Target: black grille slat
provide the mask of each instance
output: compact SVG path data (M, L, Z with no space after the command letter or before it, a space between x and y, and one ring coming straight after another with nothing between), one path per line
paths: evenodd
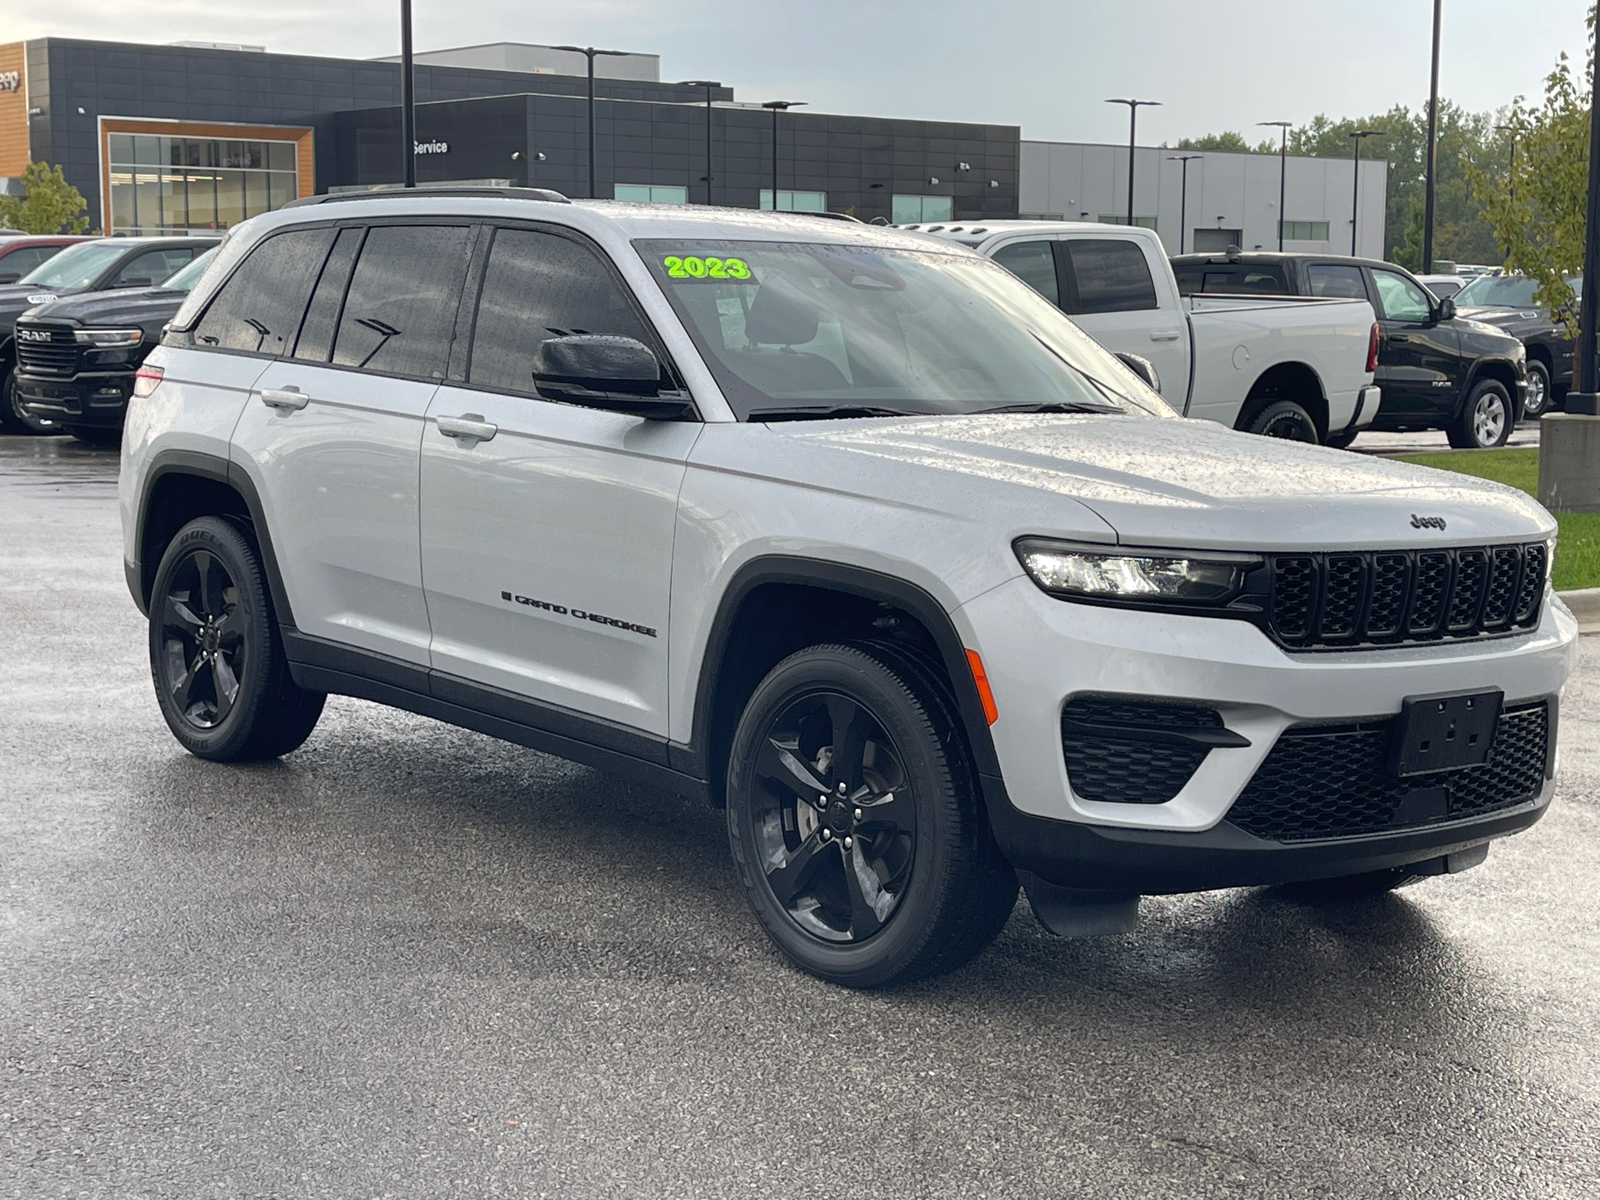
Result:
M1269 555L1268 629L1282 645L1295 649L1335 648L1481 636L1537 625L1548 556L1544 543L1444 550Z
M71 328L39 325L20 326L15 342L20 367L26 372L70 376L76 371L80 349ZM25 340L20 334L23 329L50 333L49 342Z
M1092 801L1133 804L1167 803L1180 792L1204 760L1210 749L1173 735L1188 730L1223 728L1222 716L1211 708L1186 704L1094 695L1074 697L1062 710L1062 745L1073 793Z
M1227 815L1232 824L1258 837L1287 842L1355 836L1482 814L1524 803L1536 797L1543 785L1550 728L1548 707L1543 701L1501 713L1489 759L1483 766L1458 768L1405 779L1387 774L1394 719L1334 727L1313 725L1293 727L1282 735ZM1403 807L1413 793L1445 788L1448 802L1420 819Z

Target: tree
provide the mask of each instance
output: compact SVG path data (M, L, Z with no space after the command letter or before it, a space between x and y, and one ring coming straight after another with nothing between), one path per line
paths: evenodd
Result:
M1219 134L1210 134L1197 138L1185 138L1178 141L1175 148L1182 150L1251 153L1276 153L1279 148L1268 139L1257 145L1250 145L1242 133L1235 131L1225 131Z
M1503 178L1484 171L1473 172L1473 189L1504 250L1505 265L1536 280L1534 299L1565 319L1570 337L1577 337L1577 316L1565 277L1581 274L1584 254L1590 125L1588 96L1592 95L1594 62L1588 62L1581 94L1564 53L1546 80L1542 105L1528 109L1519 96L1507 123L1517 127L1518 151L1515 169ZM1588 24L1592 30L1596 16L1591 8Z
M0 226L33 234L82 233L89 224L84 197L77 189L66 182L61 168L41 161L28 164L21 177L24 194L20 196L0 196Z

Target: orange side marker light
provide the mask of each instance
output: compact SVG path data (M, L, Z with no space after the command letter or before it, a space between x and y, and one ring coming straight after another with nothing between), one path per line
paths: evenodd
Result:
M987 723L992 726L998 718L998 710L982 660L978 652L967 648L965 652L982 705Z

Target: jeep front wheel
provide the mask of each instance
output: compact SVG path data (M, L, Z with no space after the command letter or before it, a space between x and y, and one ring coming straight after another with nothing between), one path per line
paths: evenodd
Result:
M728 769L727 818L732 853L753 910L779 949L804 970L852 988L886 986L953 970L984 948L1002 928L1016 900L1017 878L994 847L977 790L977 782L942 687L890 650L879 646L818 645L781 661L756 688L736 729Z

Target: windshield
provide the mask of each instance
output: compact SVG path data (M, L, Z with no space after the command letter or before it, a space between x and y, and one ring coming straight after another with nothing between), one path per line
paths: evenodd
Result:
M1467 284L1455 295L1457 307L1490 306L1517 308L1540 308L1533 295L1537 285L1531 278L1519 275L1504 276L1481 276ZM1568 277L1566 281L1576 297L1581 296L1582 276Z
M1175 415L1141 380L1012 274L985 259L959 254L840 244L641 240L634 244L672 303L741 421L799 417L979 413L1006 409Z
M54 288L88 287L111 264L127 252L128 244L108 240L70 245L20 279L21 284L33 284Z
M218 251L214 247L191 261L160 284L160 289L187 292L192 289Z

